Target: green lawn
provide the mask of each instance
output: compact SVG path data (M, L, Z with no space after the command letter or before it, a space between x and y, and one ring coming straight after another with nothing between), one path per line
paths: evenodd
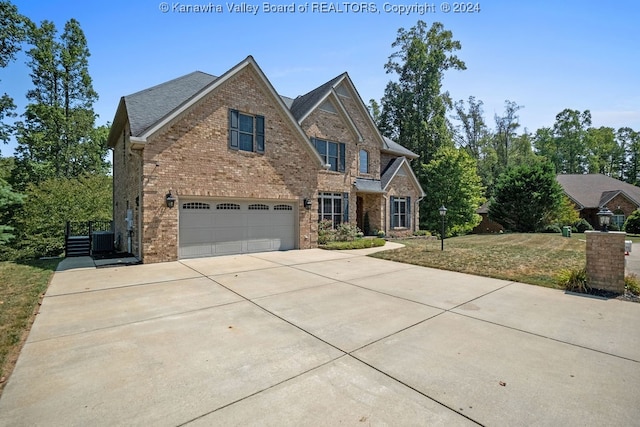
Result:
M400 262L509 280L555 288L557 273L563 269L578 269L584 267L586 260L584 235L574 233L571 238L565 238L555 234L513 234L473 235L444 239L445 250L441 251L441 241L418 239L399 240L405 247L399 249L372 254L371 256Z
M0 262L0 392L13 367L31 324L40 299L46 290L52 275L60 259L53 260L37 260L25 262Z

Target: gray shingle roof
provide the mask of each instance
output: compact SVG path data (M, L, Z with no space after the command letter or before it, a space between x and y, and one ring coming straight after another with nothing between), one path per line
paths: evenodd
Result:
M355 185L357 190L362 192L377 193L384 193L380 180L359 178L356 178Z
M132 136L140 136L151 127L214 81L218 77L198 71L183 76L135 93L123 97L129 118Z
M385 151L393 154L400 155L407 157L411 159L419 157L417 154L409 150L403 146L388 138L383 136L384 144L383 151Z
M401 156L392 160L387 166L381 176L382 188L386 188L388 184L402 164L404 159Z
M565 175L558 175L557 180L567 195L585 208L598 208L606 204L621 191L636 204L640 206L640 187L612 178L602 174L590 174L584 175L569 174Z
M338 80L339 80L347 73L344 73L331 80L304 95L299 96L295 98L290 108L291 113L298 121L308 113L321 99L325 97Z

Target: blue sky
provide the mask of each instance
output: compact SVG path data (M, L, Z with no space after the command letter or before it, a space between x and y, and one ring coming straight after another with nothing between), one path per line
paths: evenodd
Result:
M46 19L53 21L61 33L67 19L76 18L87 36L90 53L90 73L100 98L95 105L99 125L112 120L120 97L196 70L220 75L249 55L253 56L279 93L291 97L303 94L345 71L349 73L363 100L380 99L391 76L385 73L384 65L394 50L391 46L401 26L408 30L419 20L442 23L463 46L456 54L467 64L467 71L448 71L442 84L455 101L473 96L483 101L486 120L492 127L494 114L503 112L505 99L525 107L519 111L521 126L532 132L541 127L553 125L556 114L566 108L592 111L593 126L630 127L640 132L640 29L637 3L630 0L609 3L590 1L523 1L491 0L471 3L480 7L480 12L466 13L443 12L445 2L394 2L396 6L430 5L427 12L402 14L384 10L392 3L373 2L378 13L369 13L341 2L325 3L325 11L320 9L323 2L275 0L270 5L294 5L296 13L265 13L263 1L247 1L243 4L258 6L258 13L229 12L228 6L243 2L203 1L166 2L170 11L163 13L160 0L60 1L14 1L21 13L38 22ZM0 92L7 92L13 97L20 113L26 104L25 93L32 87L25 55L21 53L16 61L0 72ZM179 12L181 5L219 5L223 12ZM16 143L0 146L2 156L12 155ZM456 2L445 3L453 8ZM307 12L299 11L307 5Z

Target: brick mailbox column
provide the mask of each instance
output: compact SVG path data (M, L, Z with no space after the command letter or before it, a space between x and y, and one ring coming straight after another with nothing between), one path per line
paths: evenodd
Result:
M626 233L622 232L610 232L586 231L586 267L587 283L591 288L619 293L624 293L625 259L625 241Z

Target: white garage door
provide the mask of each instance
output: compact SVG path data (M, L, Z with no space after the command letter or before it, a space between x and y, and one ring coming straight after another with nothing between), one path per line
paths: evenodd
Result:
M179 258L187 258L291 249L295 248L296 225L294 203L258 201L198 201L180 200L179 233Z

